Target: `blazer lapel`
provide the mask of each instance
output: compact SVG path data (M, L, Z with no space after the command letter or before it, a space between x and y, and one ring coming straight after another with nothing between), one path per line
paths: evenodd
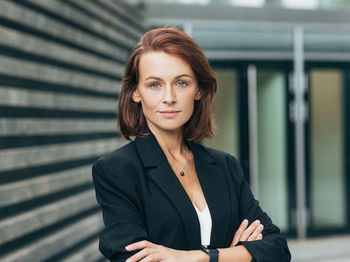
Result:
M189 250L200 249L201 239L200 230L200 226L197 214L189 197L178 179L174 173L166 157L154 135L152 133L144 139L136 137L135 143L145 167L154 167L147 170L148 175L154 180L173 204L178 211L184 225L188 242ZM215 159L207 152L194 143L187 142L187 144L194 154L196 171L212 217L212 223L211 244L218 247L224 247L231 213L227 188L227 184L222 169L215 165Z
M195 161L196 171L207 203L209 208L212 220L212 227L210 244L215 247L226 247L226 240L228 236L231 218L231 207L229 199L229 191L228 186L223 169L218 166L216 161L213 156L200 145L196 144L190 144L191 149L193 150Z

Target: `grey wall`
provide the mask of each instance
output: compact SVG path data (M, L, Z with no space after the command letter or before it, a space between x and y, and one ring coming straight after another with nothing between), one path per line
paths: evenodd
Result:
M118 135L116 121L116 113L117 101L124 64L131 50L144 31L142 14L125 2L108 0L0 0L0 261L103 261L97 248L98 242L98 233L102 226L102 222L100 210L96 203L91 174L91 163L101 155L113 150L123 144Z

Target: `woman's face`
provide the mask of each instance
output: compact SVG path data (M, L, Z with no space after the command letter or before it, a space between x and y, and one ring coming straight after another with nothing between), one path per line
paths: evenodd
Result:
M141 55L139 62L139 82L137 87L132 96L134 102L141 102L144 115L145 115L148 126L153 133L166 132L177 132L181 131L183 126L190 118L193 112L194 106L194 101L200 99L201 95L198 88L196 79L189 64L177 56L171 55L161 51L157 52L149 52Z

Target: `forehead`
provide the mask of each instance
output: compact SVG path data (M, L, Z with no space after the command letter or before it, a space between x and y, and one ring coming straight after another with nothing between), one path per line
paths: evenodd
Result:
M193 76L193 72L189 64L183 59L178 56L172 55L161 51L157 52L148 52L140 56L139 65L139 73L141 78L143 78L151 75L161 77L174 77L181 74L188 74Z

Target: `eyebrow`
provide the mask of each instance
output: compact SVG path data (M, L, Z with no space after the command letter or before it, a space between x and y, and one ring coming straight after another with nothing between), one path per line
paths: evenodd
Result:
M182 74L175 77L175 79L177 79L183 77L187 77L192 78L192 76L187 74ZM161 78L154 76L150 76L148 77L144 80L152 79L163 80Z

